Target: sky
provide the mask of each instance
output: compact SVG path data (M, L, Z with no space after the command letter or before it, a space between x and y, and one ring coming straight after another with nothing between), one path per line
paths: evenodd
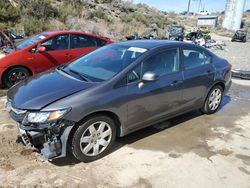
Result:
M187 10L188 2L188 0L133 0L134 3L144 3L154 7L160 10L165 11L169 11L182 12ZM225 10L226 0L201 0L202 7L204 7L204 11L205 10L212 12L221 11ZM199 0L191 0L190 11L193 12L197 12L198 10L199 4ZM246 0L245 9L250 9L250 0Z

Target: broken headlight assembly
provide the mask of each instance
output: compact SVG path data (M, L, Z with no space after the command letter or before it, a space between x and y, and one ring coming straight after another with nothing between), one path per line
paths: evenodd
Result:
M28 112L24 120L25 123L47 123L59 120L60 119L68 112L71 110L69 109L59 109L61 110L50 111Z

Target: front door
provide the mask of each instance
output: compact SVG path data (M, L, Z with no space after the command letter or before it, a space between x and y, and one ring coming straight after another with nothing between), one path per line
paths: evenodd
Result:
M38 52L34 53L35 58L34 59L34 66L37 73L46 71L47 70L56 67L69 61L70 61L70 57L71 55L69 51L69 35L67 34L61 34L63 35L58 35L51 38L40 44L40 46L44 46L46 48L46 52Z
M130 129L134 129L145 126L168 116L181 110L182 106L182 94L181 87L182 89L183 76L180 70L179 56L179 52L177 48L175 49L170 49L156 54L152 56L143 62L133 70L131 72L128 76L128 98L128 119L127 124ZM138 87L142 84L141 78L144 73L149 71L153 72L159 76L157 80L152 82L144 83L143 87Z

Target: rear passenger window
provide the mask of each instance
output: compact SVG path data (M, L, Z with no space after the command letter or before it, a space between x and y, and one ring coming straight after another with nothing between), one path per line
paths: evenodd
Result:
M211 56L207 54L204 52L197 51L195 50L183 50L183 57L185 70L191 69L197 67L198 67L212 63L211 62Z
M160 76L166 74L174 73L179 71L179 62L178 53L178 49L170 49L155 55L151 57L144 62L143 63L143 69L142 74L143 74L148 71L151 71L155 73Z
M70 40L70 48L72 49L77 48L81 48L96 47L96 42L95 38L85 35L72 34Z
M107 42L101 39L97 38L96 37L96 42L98 47L101 47L105 45L106 43Z

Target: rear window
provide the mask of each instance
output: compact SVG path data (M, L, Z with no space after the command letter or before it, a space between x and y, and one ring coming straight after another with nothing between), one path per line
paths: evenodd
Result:
M190 49L184 49L183 52L184 67L185 69L186 70L202 66L206 65L211 63L212 57L203 51L201 51Z

